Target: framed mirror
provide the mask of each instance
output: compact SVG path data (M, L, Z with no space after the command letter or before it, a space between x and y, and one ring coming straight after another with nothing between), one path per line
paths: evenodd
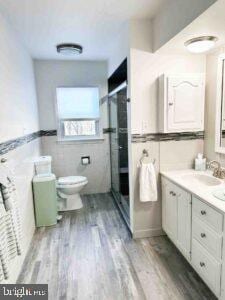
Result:
M217 93L216 114L216 123L215 142L215 151L218 153L224 153L225 155L225 53L219 56L218 61L218 65L217 86Z

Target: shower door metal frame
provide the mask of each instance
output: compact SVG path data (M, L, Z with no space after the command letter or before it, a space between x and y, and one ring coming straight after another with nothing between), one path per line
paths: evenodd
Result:
M114 198L116 204L119 210L128 226L129 228L130 224L130 214L129 216L123 207L121 198L123 198L123 196L121 193L121 184L119 180L119 189L120 187L119 195L120 193L119 198L116 192L116 191L113 190L112 185L112 164L111 166L111 191ZM108 98L110 98L117 94L119 92L126 88L127 88L127 81L125 81L118 87L108 94ZM111 136L110 138L110 161L112 156L111 141ZM109 111L109 121L111 126L110 118L111 120L111 114L110 116L111 108L110 106ZM118 156L118 170L120 170L120 159ZM126 90L126 94L127 102L128 102L127 92ZM127 130L128 128L128 123L127 124ZM128 111L128 106L127 108L127 113ZM118 120L117 118L117 122L118 124ZM119 145L118 143L118 147L119 148ZM112 103L108 104L111 105L111 104ZM120 175L120 174L121 173L117 174ZM118 110L117 113L118 115ZM129 153L128 149L127 150ZM127 121L128 122L128 118ZM120 150L118 149L118 151ZM112 161L110 162L112 163ZM129 192L130 194L130 191Z

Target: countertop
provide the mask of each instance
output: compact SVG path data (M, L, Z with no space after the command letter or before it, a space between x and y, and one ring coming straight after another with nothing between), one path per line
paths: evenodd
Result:
M225 191L225 180L223 180L219 179L220 183L219 185L213 186L207 186L203 184L196 180L189 180L184 176L186 175L190 175L201 174L208 175L212 178L212 172L210 171L196 171L192 169L188 169L190 170L169 171L161 172L161 175L168 179L172 182L201 199L208 204L222 212L225 213L225 201L216 198L213 194L214 191L220 190L224 188L224 193Z

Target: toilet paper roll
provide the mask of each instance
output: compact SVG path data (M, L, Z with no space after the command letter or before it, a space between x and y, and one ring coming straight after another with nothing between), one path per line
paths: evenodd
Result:
M84 165L88 165L89 163L89 159L87 158L83 158L82 161L83 166Z

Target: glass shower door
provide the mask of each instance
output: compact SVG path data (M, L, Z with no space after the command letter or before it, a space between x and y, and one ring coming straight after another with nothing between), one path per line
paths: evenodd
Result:
M119 151L118 124L117 103L117 94L116 94L111 97L109 102L110 104L110 108L109 110L110 114L109 119L110 117L110 146L111 152L110 150L111 160L111 184L112 192L113 192L116 199L120 199L120 178L119 173L120 175L119 168Z

